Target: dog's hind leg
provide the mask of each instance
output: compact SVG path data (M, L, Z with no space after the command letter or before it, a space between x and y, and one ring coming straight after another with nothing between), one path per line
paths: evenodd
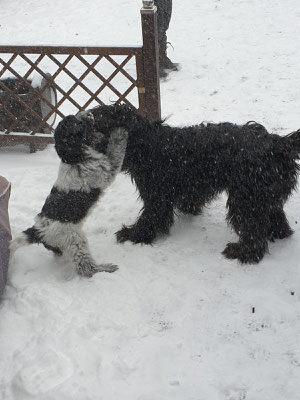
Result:
M228 243L222 254L229 259L237 259L242 263L257 263L261 260L268 249L268 233L270 220L268 211L268 205L263 201L261 204L257 201L246 200L241 197L229 196L227 204L229 209L227 217L228 222L232 225L234 229L239 236L239 241L236 243Z
M109 263L107 264L99 264L98 266L90 254L87 240L84 234L78 229L74 229L73 231L69 231L62 239L60 248L62 251L64 256L74 264L79 275L87 277L91 277L98 272L107 272L111 273L119 268L114 264Z
M270 213L270 221L268 238L270 241L274 241L276 239L281 239L286 238L292 235L293 231L290 226L287 219L282 207L278 207L278 208Z
M129 240L136 244L138 243L147 244L152 244L158 234L167 234L174 221L174 215L172 203L158 201L154 201L150 204L146 202L139 218L134 225L128 227L124 225L121 230L116 233L116 235L118 242L124 242Z
M34 243L41 243L41 239L39 238L38 231L35 227L36 226L32 226L32 227L16 235L10 243L9 247L10 249L10 255L14 254L17 249L24 246L27 246Z
M13 255L18 248L25 246L30 245L31 242L28 239L27 235L23 232L21 232L13 238L14 239L10 241L9 247L10 251L10 255Z

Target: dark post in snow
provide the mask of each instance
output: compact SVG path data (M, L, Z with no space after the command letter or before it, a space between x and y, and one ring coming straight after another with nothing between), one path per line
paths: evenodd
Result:
M153 120L161 120L160 90L159 81L159 56L158 47L157 24L157 8L152 0L143 0L143 7L141 10L142 30L143 40L144 66L145 88L144 87L145 93L146 116Z

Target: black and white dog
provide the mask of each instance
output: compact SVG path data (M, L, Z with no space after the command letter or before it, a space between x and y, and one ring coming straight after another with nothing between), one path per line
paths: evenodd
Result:
M297 163L300 150L300 130L283 137L273 134L269 134L263 126L256 123L250 123L240 126L231 123L207 124L180 128L168 126L160 122L151 122L126 106L110 105L112 106L100 106L90 110L94 117L96 130L109 136L115 128L124 128L128 133L128 143L122 169L131 176L137 187L144 206L136 223L131 226L124 226L116 235L119 242L131 241L135 243L151 244L158 235L168 233L173 222L175 209L187 214L198 215L206 204L224 191L228 194L228 212L227 219L239 237L238 243L228 243L223 253L227 258L236 259L243 263L258 263L268 250L268 240L272 241L290 236L292 232L283 209L284 204L296 186L299 167Z
M127 141L127 132L120 127L112 130L109 138L95 130L93 114L84 112L74 116L67 116L59 123L55 131L55 148L61 160L57 179L41 211L36 217L34 225L17 236L11 243L10 248L12 252L21 246L32 243L41 243L48 249L59 255L63 255L75 265L77 272L81 275L89 277L99 271L114 272L118 267L113 264L103 264L97 265L90 254L87 239L81 229L83 222L105 189L112 181L121 167L124 158Z

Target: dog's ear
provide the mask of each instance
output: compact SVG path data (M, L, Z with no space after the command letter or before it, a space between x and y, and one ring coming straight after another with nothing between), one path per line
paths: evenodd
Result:
M93 129L93 125L92 121L84 119L85 120L80 120L74 116L67 116L60 122L55 130L54 136L55 142L55 148L59 157L60 157L63 162L71 164L78 163L82 162L85 158L84 150L84 146L90 146L93 140L92 133Z

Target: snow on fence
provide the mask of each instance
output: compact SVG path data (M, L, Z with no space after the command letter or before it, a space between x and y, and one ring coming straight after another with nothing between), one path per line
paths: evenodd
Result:
M94 106L113 102L118 104L125 103L137 109L139 113L152 119L160 119L160 96L158 66L157 24L156 9L152 1L144 1L141 16L143 45L134 47L101 47L23 46L0 46L0 97L0 146L22 143L29 144L32 152L48 143L53 143L53 131L58 121L65 116Z

